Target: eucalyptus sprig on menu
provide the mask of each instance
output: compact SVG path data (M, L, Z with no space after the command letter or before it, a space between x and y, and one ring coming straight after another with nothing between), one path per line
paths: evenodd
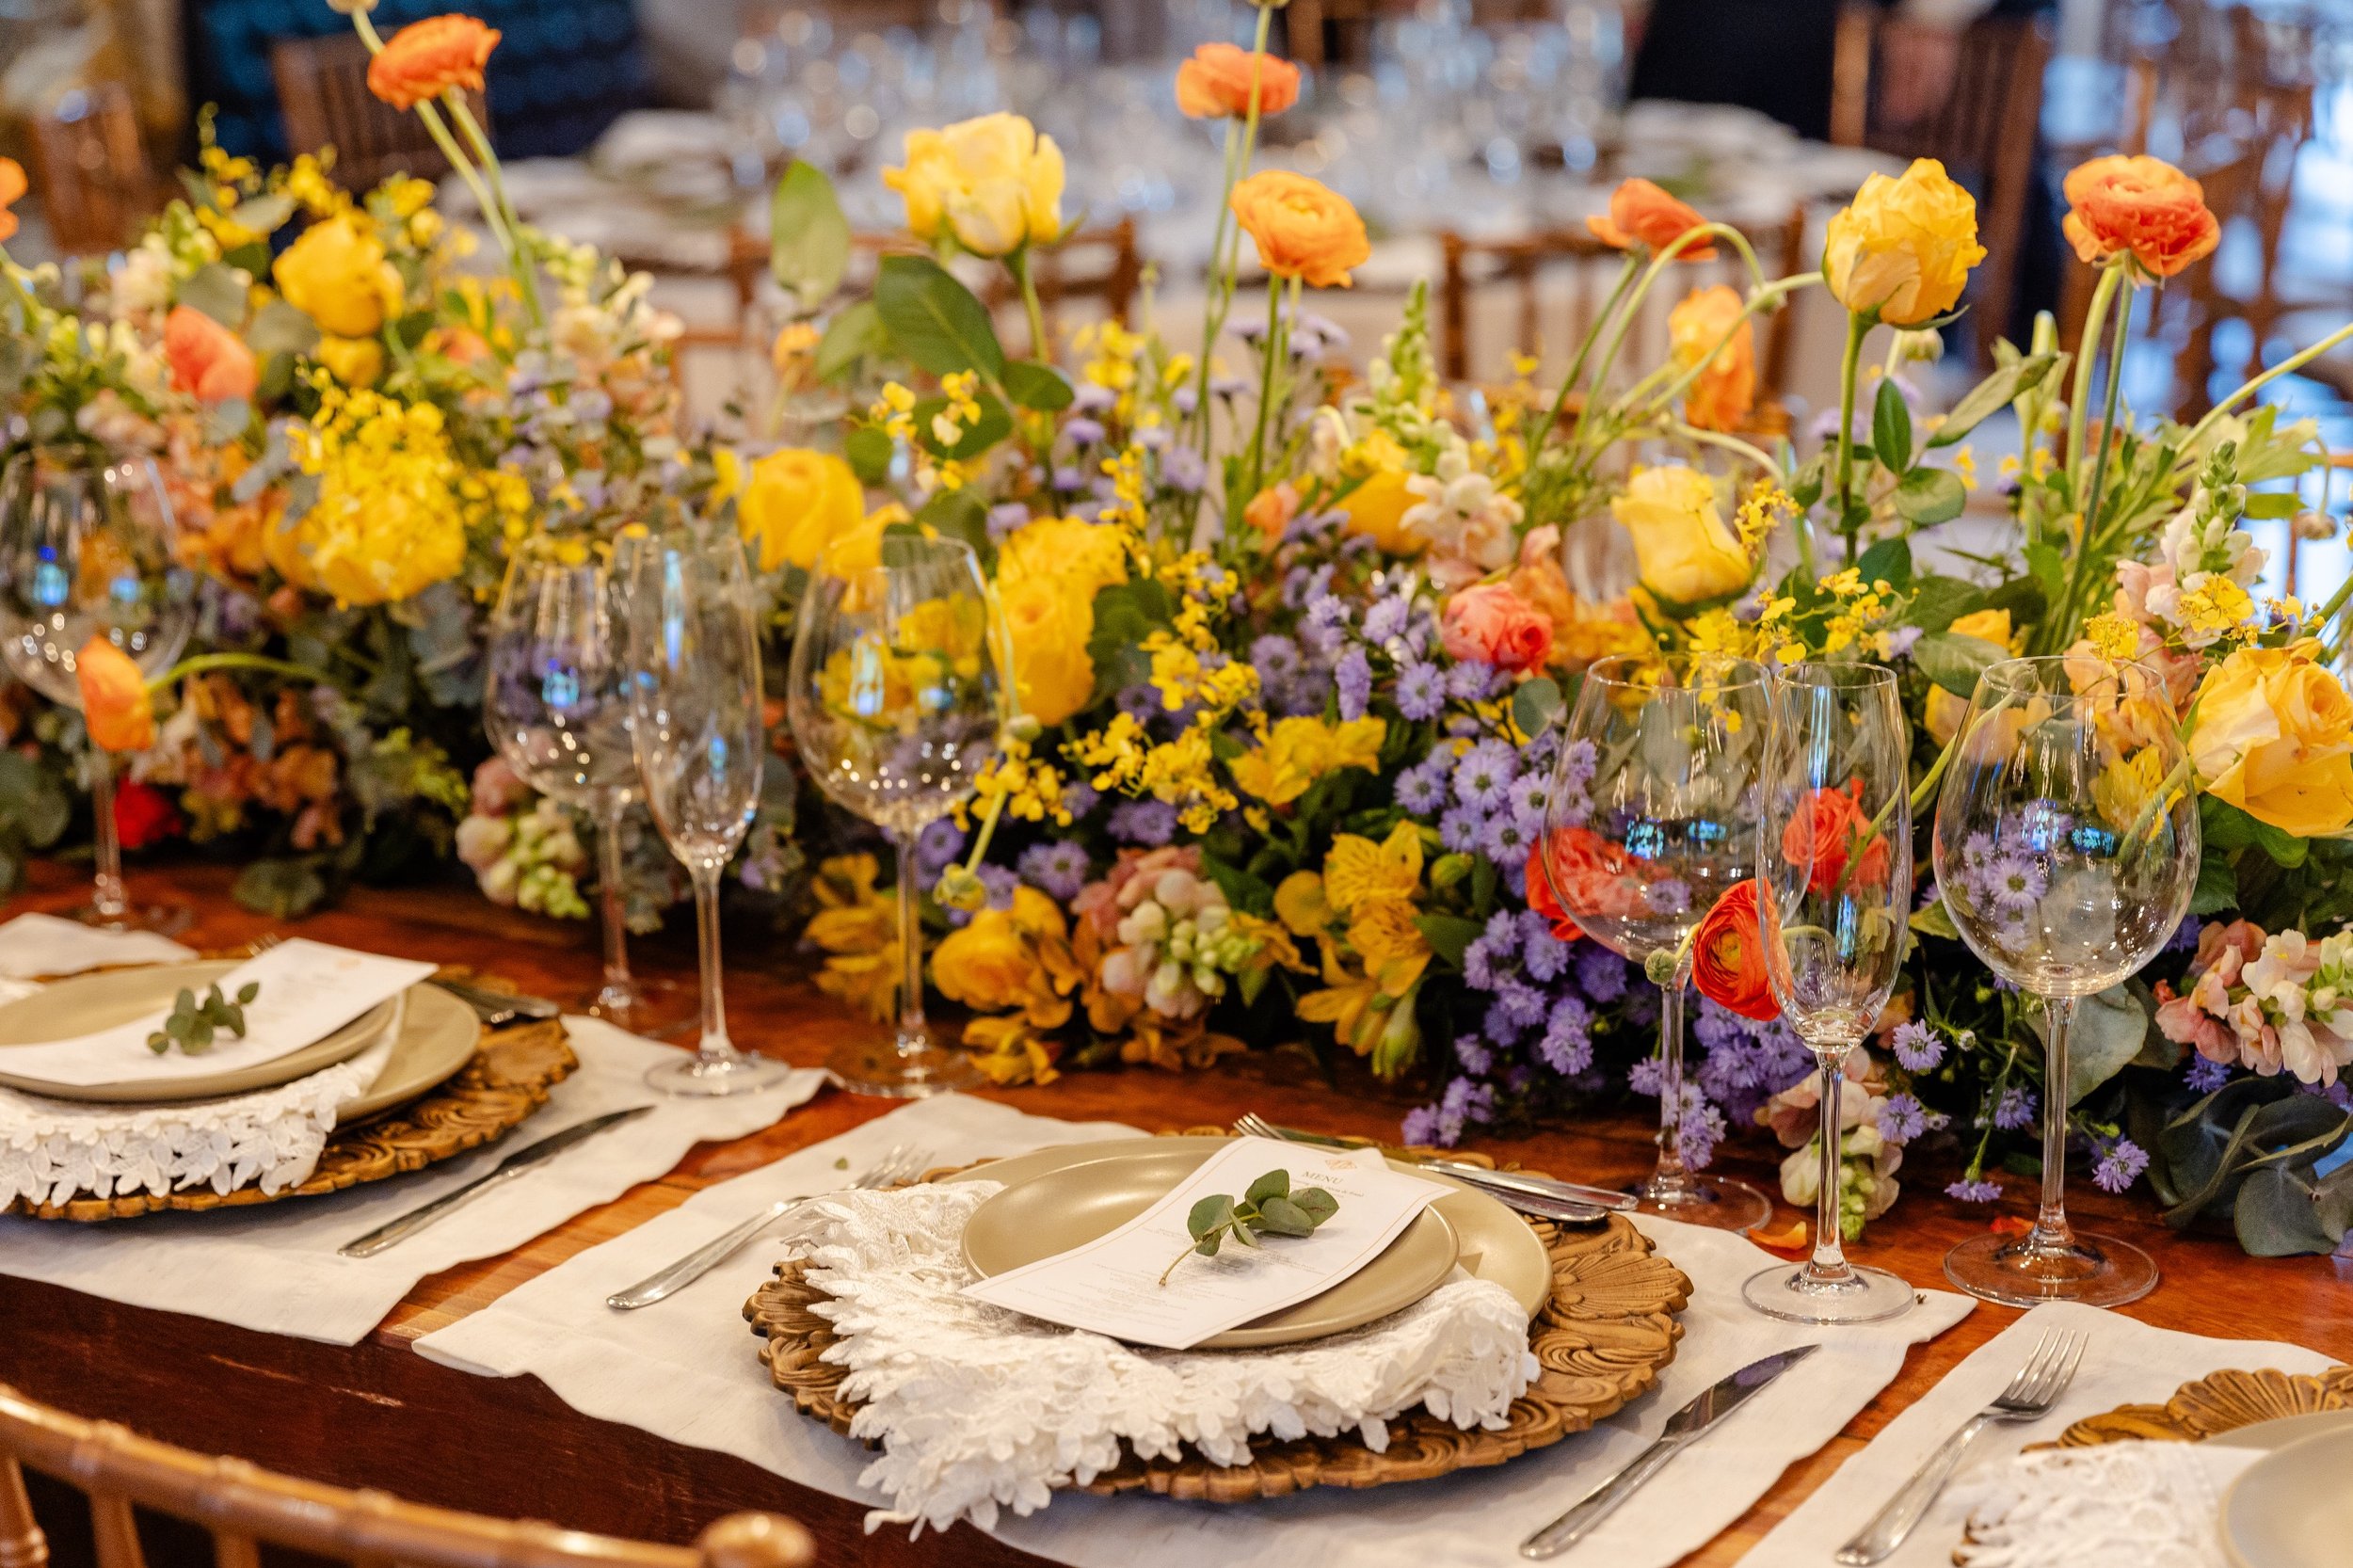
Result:
M245 1037L247 1031L244 1008L259 994L260 983L248 983L239 989L232 1001L216 983L200 1001L190 987L179 990L173 1009L161 1030L151 1033L146 1043L159 1056L176 1045L185 1055L201 1055L212 1048L218 1032L225 1030L237 1038Z
M1158 1282L1164 1287L1176 1267L1189 1256L1216 1256L1226 1235L1245 1246L1260 1246L1262 1235L1306 1238L1337 1210L1338 1199L1327 1190L1309 1186L1293 1192L1288 1171L1276 1168L1253 1181L1240 1202L1225 1193L1202 1197L1191 1209L1186 1225L1194 1244L1172 1262Z

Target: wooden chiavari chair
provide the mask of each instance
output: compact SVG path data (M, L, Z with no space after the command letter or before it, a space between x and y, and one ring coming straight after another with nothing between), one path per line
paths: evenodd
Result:
M138 1436L115 1424L88 1421L37 1403L0 1384L0 1563L12 1568L43 1568L50 1559L44 1535L33 1516L23 1473L29 1468L76 1488L88 1497L97 1568L145 1568L135 1511L162 1514L200 1527L212 1535L218 1568L258 1568L264 1544L358 1564L402 1564L406 1568L802 1568L813 1560L813 1545L803 1528L780 1515L745 1512L718 1519L689 1547L664 1545L411 1504L379 1492L348 1490L282 1476L237 1459L210 1457Z
M272 44L270 59L288 146L293 152L316 153L332 147L338 181L355 192L369 190L395 171L435 181L449 171L450 164L416 112L398 110L376 97L367 88L368 50L354 33L344 32L315 38L280 40ZM493 130L484 95L468 92L467 104L487 136Z
M68 255L104 254L126 244L136 225L161 204L162 191L148 164L132 99L121 83L104 82L70 90L31 123L32 171L54 246Z
M1958 32L1854 6L1841 15L1834 58L1831 140L1906 157L1935 156L1976 194L1980 240L1989 253L1971 280L1973 334L1979 360L1990 360L1993 343L2009 330L2051 40L2038 18L1984 17Z

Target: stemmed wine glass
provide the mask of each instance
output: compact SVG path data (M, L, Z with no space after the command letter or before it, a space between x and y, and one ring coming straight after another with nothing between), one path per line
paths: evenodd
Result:
M1756 891L1761 948L1770 986L1785 1018L1816 1056L1820 1077L1820 1186L1813 1256L1804 1263L1772 1267L1749 1278L1742 1293L1751 1305L1770 1317L1811 1323L1858 1323L1897 1316L1915 1303L1911 1286L1890 1273L1849 1264L1842 1253L1839 1202L1844 1064L1875 1025L1898 976L1907 938L1913 883L1908 733L1894 671L1870 664L1807 663L1776 673L1771 686L1772 725L1764 765Z
M1980 674L1938 803L1932 859L1944 902L1965 944L1999 977L2041 1000L2046 1046L2041 1102L2043 1135L2041 1209L2032 1231L2022 1238L1981 1237L1955 1247L1945 1257L1946 1277L1977 1298L2020 1307L2056 1300L2107 1306L2137 1299L2154 1287L2157 1270L2149 1256L2122 1241L2073 1231L2063 1203L2071 1028L2078 1000L2122 982L2157 954L2188 909L2201 856L2201 833L2195 789L2163 680L2142 664L2045 656L1995 663Z
M1754 662L1705 655L1676 658L1622 655L1600 660L1588 670L1566 725L1547 806L1541 864L1561 906L1587 935L1644 968L1660 991L1660 1154L1656 1171L1638 1191L1641 1209L1695 1224L1742 1230L1769 1217L1771 1204L1759 1191L1735 1180L1696 1177L1683 1160L1683 994L1691 973L1691 936L1726 888L1754 874L1758 776L1768 729L1767 673Z
M0 475L0 654L18 677L52 701L79 709L78 653L93 637L105 637L151 679L176 662L190 634L195 616L193 577L172 558L172 510L155 464L144 456L109 455L76 446L42 446L20 452ZM114 808L114 758L93 744L88 761L93 811L96 868L92 903L73 914L89 924L119 930L178 931L192 919L184 904L133 906L124 888Z
M608 557L584 536L542 533L516 545L488 627L484 722L489 740L515 773L541 793L593 813L599 825L600 888L604 952L602 985L584 1002L589 1012L627 1030L653 1033L678 1027L693 1016L681 990L671 982L632 977L627 956L621 830L628 810L642 792L631 743L631 694L626 671L624 613L619 583Z
M648 1083L675 1095L722 1097L775 1084L790 1071L783 1063L736 1050L728 1038L722 990L718 892L721 872L748 831L759 799L765 744L759 634L750 579L738 540L731 534L678 521L657 532L629 531L616 545L616 563L626 586L631 744L651 814L668 847L690 872L696 898L700 971L700 1039L694 1057L663 1062L646 1074Z
M891 1039L852 1042L828 1064L844 1086L857 1093L909 1098L974 1085L980 1078L968 1056L935 1043L924 1020L916 842L923 828L973 794L980 771L997 755L1004 708L1001 632L972 550L957 540L886 536L875 558L872 544L854 539L821 555L800 605L789 685L789 712L797 745L813 777L832 800L882 828L896 845L902 978L897 1026Z

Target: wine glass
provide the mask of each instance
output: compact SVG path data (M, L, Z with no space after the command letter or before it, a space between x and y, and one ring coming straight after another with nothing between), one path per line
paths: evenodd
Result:
M979 773L996 757L1005 712L1000 671L1001 632L972 550L957 540L885 536L878 549L853 538L821 555L798 611L789 685L789 712L796 744L813 777L830 799L882 828L897 847L901 979L898 1023L891 1039L852 1041L828 1064L844 1086L857 1093L910 1098L974 1085L980 1078L968 1056L935 1043L924 1020L916 842L923 828L973 794Z
M728 1039L722 989L718 892L721 872L748 831L759 799L765 739L758 625L747 568L734 535L679 521L657 533L632 530L616 546L616 562L626 586L631 744L651 815L666 844L690 873L696 899L700 972L700 1038L695 1056L658 1064L645 1075L651 1085L676 1096L725 1096L769 1086L790 1071L784 1063L742 1052Z
M1979 1237L1948 1252L1945 1272L1957 1286L1979 1298L2020 1307L2056 1300L2107 1306L2137 1299L2155 1286L2156 1268L2147 1255L2122 1241L2073 1232L2063 1205L2070 1032L2078 1000L2124 981L2160 952L2188 908L2200 865L2201 837L2195 786L2162 679L2145 665L2073 656L2004 660L1982 672L1957 739L1937 810L1933 860L1944 903L1963 940L1994 974L2042 1001L2046 1046L2041 1101L2043 1134L2041 1208L2033 1230L2023 1238Z
M1769 1217L1771 1205L1761 1192L1735 1180L1699 1178L1683 1161L1683 995L1690 976L1692 935L1724 889L1754 873L1758 779L1769 719L1766 672L1753 662L1712 656L1672 658L1623 655L1599 660L1588 670L1566 725L1547 806L1541 864L1561 904L1587 935L1643 968L1660 990L1660 1155L1655 1173L1637 1191L1641 1210L1700 1224L1742 1230Z
M600 892L604 951L602 984L582 1002L592 1015L640 1033L679 1028L693 1016L681 989L670 982L632 977L627 956L621 832L626 814L641 794L630 733L631 702L620 586L608 556L585 537L542 533L516 544L488 628L483 722L489 740L515 773L540 792L592 813L599 825Z
M1770 1267L1747 1280L1742 1294L1752 1306L1771 1317L1810 1323L1859 1323L1897 1316L1915 1304L1912 1286L1890 1272L1850 1265L1842 1255L1839 1202L1844 1063L1875 1025L1898 975L1907 941L1913 883L1908 731L1894 671L1871 664L1807 663L1775 673L1771 688L1772 721L1762 777L1762 823L1757 846L1758 937L1769 984L1785 1017L1816 1056L1820 1077L1820 1185L1813 1256L1805 1263Z
M41 446L19 452L0 476L0 654L18 678L55 702L80 709L77 654L93 637L104 637L130 658L151 679L176 662L191 632L195 616L193 577L172 558L174 520L161 476L151 459L140 456L116 456L79 446ZM72 914L87 923L109 929L174 932L188 925L192 912L178 904L133 906L123 882L114 807L114 757L93 744L87 761L93 807L96 870L92 902Z

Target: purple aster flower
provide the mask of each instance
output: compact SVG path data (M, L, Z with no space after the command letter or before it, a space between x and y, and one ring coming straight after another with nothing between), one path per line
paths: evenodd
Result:
M1945 1190L1948 1196L1963 1202L1976 1203L1991 1203L1998 1200L2003 1192L1998 1182L1989 1179L1962 1179L1949 1184Z
M1992 1120L1997 1129L2013 1130L2028 1127L2035 1120L2038 1098L2033 1092L2021 1086L2011 1086L2004 1089L1993 1108Z
M1367 609L1363 621L1363 633L1368 641L1377 646L1384 645L1403 632L1410 617L1412 606L1410 600L1401 594L1389 596L1376 601Z
M1092 871L1085 849L1074 840L1057 840L1034 843L1019 856L1018 867L1021 877L1064 904L1070 903L1086 884Z
M1483 813L1494 811L1506 804L1508 792L1517 776L1517 758L1513 746L1500 739L1479 742L1463 754L1453 771L1452 780L1456 797L1461 803Z
M2229 1064L2213 1061L2201 1055L2192 1053L2185 1072L2185 1080L2191 1090L2201 1095L2214 1093L2230 1080L2233 1069Z
M1928 1129L1928 1119L1923 1107L1916 1097L1909 1094L1897 1094L1881 1103L1878 1118L1878 1129L1887 1142L1899 1144L1909 1143Z
M1147 847L1160 847L1169 843L1176 828L1176 811L1174 806L1163 801L1146 799L1124 802L1112 810L1108 826L1113 838L1127 843Z
M2095 1165L2091 1179L2101 1189L2111 1193L2121 1193L2137 1179L2149 1165L2149 1156L2129 1139L2120 1136L2103 1154Z
M1454 1041L1456 1058L1466 1073L1483 1076L1492 1068L1494 1053L1478 1034L1463 1034Z
M1094 419L1081 416L1069 419L1063 426L1063 434L1076 446L1083 447L1102 440L1106 433L1104 425Z
M1574 960L1577 985L1588 999L1604 1005L1616 1001L1626 994L1629 964L1622 956L1595 942L1589 941L1577 947Z
M1433 770L1425 764L1405 770L1395 779L1394 799L1410 814L1417 818L1430 816L1444 808L1449 797L1445 772Z
M1367 655L1361 648L1350 648L1335 668L1340 718L1351 723L1364 717L1370 698L1373 677Z
M1398 672L1395 696L1400 712L1408 720L1423 722L1435 718L1443 712L1448 699L1446 680L1435 665L1415 659L1403 664Z
M1932 1028L1922 1020L1914 1019L1904 1023L1895 1031L1892 1041L1893 1051L1899 1064L1909 1071L1917 1073L1930 1071L1941 1062L1944 1048L1942 1039Z
M1482 700L1487 695L1495 674L1493 667L1484 662L1472 661L1456 664L1449 671L1448 682L1450 695L1460 700L1470 701Z
M1446 813L1439 825L1442 845L1449 851L1459 853L1471 853L1477 850L1485 826L1485 820L1471 808L1458 808Z

